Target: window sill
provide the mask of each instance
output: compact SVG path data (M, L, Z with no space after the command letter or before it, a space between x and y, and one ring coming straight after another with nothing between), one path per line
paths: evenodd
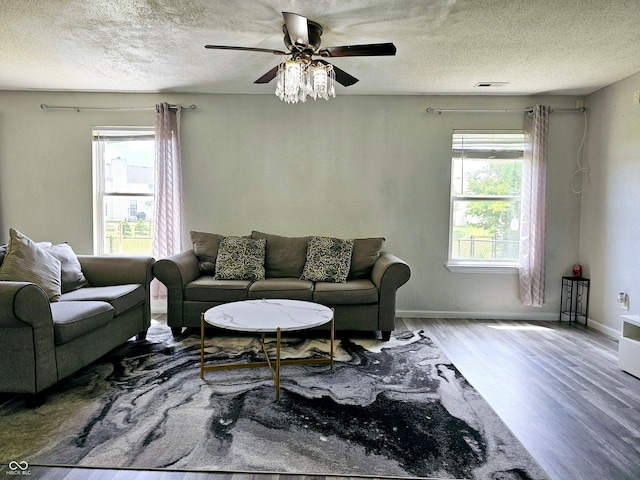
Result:
M453 273L479 273L502 274L518 274L519 270L518 266L514 265L483 264L446 264L447 269Z

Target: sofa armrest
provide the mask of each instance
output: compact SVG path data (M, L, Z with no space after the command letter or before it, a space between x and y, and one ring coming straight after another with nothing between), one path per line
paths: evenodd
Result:
M154 275L170 290L175 289L181 292L188 283L200 277L201 273L199 269L198 259L193 250L188 250L157 261L153 267Z
M77 255L78 259L81 265L83 273L91 286L105 286L127 284L143 284L147 290L150 283L153 278L153 266L155 262L154 258L145 256L107 256L85 255Z
M37 393L58 382L57 373L54 338L53 323L48 296L41 287L32 283L2 281L0 285L0 348L4 359L0 364L0 391L15 393Z
M381 252L380 256L374 265L372 270L371 279L377 287L379 291L379 329L384 332L394 331L395 325L396 293L398 288L406 283L409 279L411 274L409 265L398 257L386 252Z
M199 269L198 259L192 249L168 257L157 261L154 266L154 274L167 288L167 324L173 328L179 328L183 326L183 312L184 288L190 282L200 277L201 273Z
M386 252L382 252L374 265L372 270L371 279L379 290L390 288L396 290L410 279L410 269L407 263L392 254Z

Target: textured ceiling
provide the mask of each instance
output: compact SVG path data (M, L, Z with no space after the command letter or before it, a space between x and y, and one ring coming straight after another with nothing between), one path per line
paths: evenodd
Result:
M398 49L395 57L330 58L332 63L361 80L349 88L337 86L337 95L356 94L418 95L423 94L557 94L584 95L640 71L640 1L634 0L381 0L276 1L272 0L40 0L0 0L0 89L142 92L187 92L265 94L274 92L275 84L257 85L252 82L284 58L264 53L204 49L204 44L222 44L283 50L281 11L295 12L323 25L322 47L384 42L393 42ZM507 86L483 88L474 87L478 82L508 82Z

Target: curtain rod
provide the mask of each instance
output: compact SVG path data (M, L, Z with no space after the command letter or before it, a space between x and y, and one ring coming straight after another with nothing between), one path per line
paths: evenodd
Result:
M532 108L510 109L435 109L429 106L426 110L427 113L435 113L439 114L444 113L504 113L515 112L530 113L534 110ZM551 112L583 112L587 110L584 106L580 108L551 108Z
M43 110L74 110L77 112L84 110L92 110L125 111L155 111L155 107L88 107L66 106L53 106L42 103L39 107ZM197 107L193 104L187 107L182 107L179 105L169 105L170 108L176 108L180 107L184 110L195 110Z

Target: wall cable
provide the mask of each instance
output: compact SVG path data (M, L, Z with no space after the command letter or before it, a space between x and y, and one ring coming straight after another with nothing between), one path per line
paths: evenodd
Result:
M590 178L589 174L590 172L589 168L585 166L581 163L580 159L582 152L584 142L586 137L587 127L587 117L586 110L587 109L583 110L584 120L584 129L583 134L578 150L576 157L577 169L573 174L571 178L571 187L572 193L578 194L584 192L584 187L581 186L580 190L576 190L575 185L575 180L578 174L583 173L587 173L587 179L590 183Z

